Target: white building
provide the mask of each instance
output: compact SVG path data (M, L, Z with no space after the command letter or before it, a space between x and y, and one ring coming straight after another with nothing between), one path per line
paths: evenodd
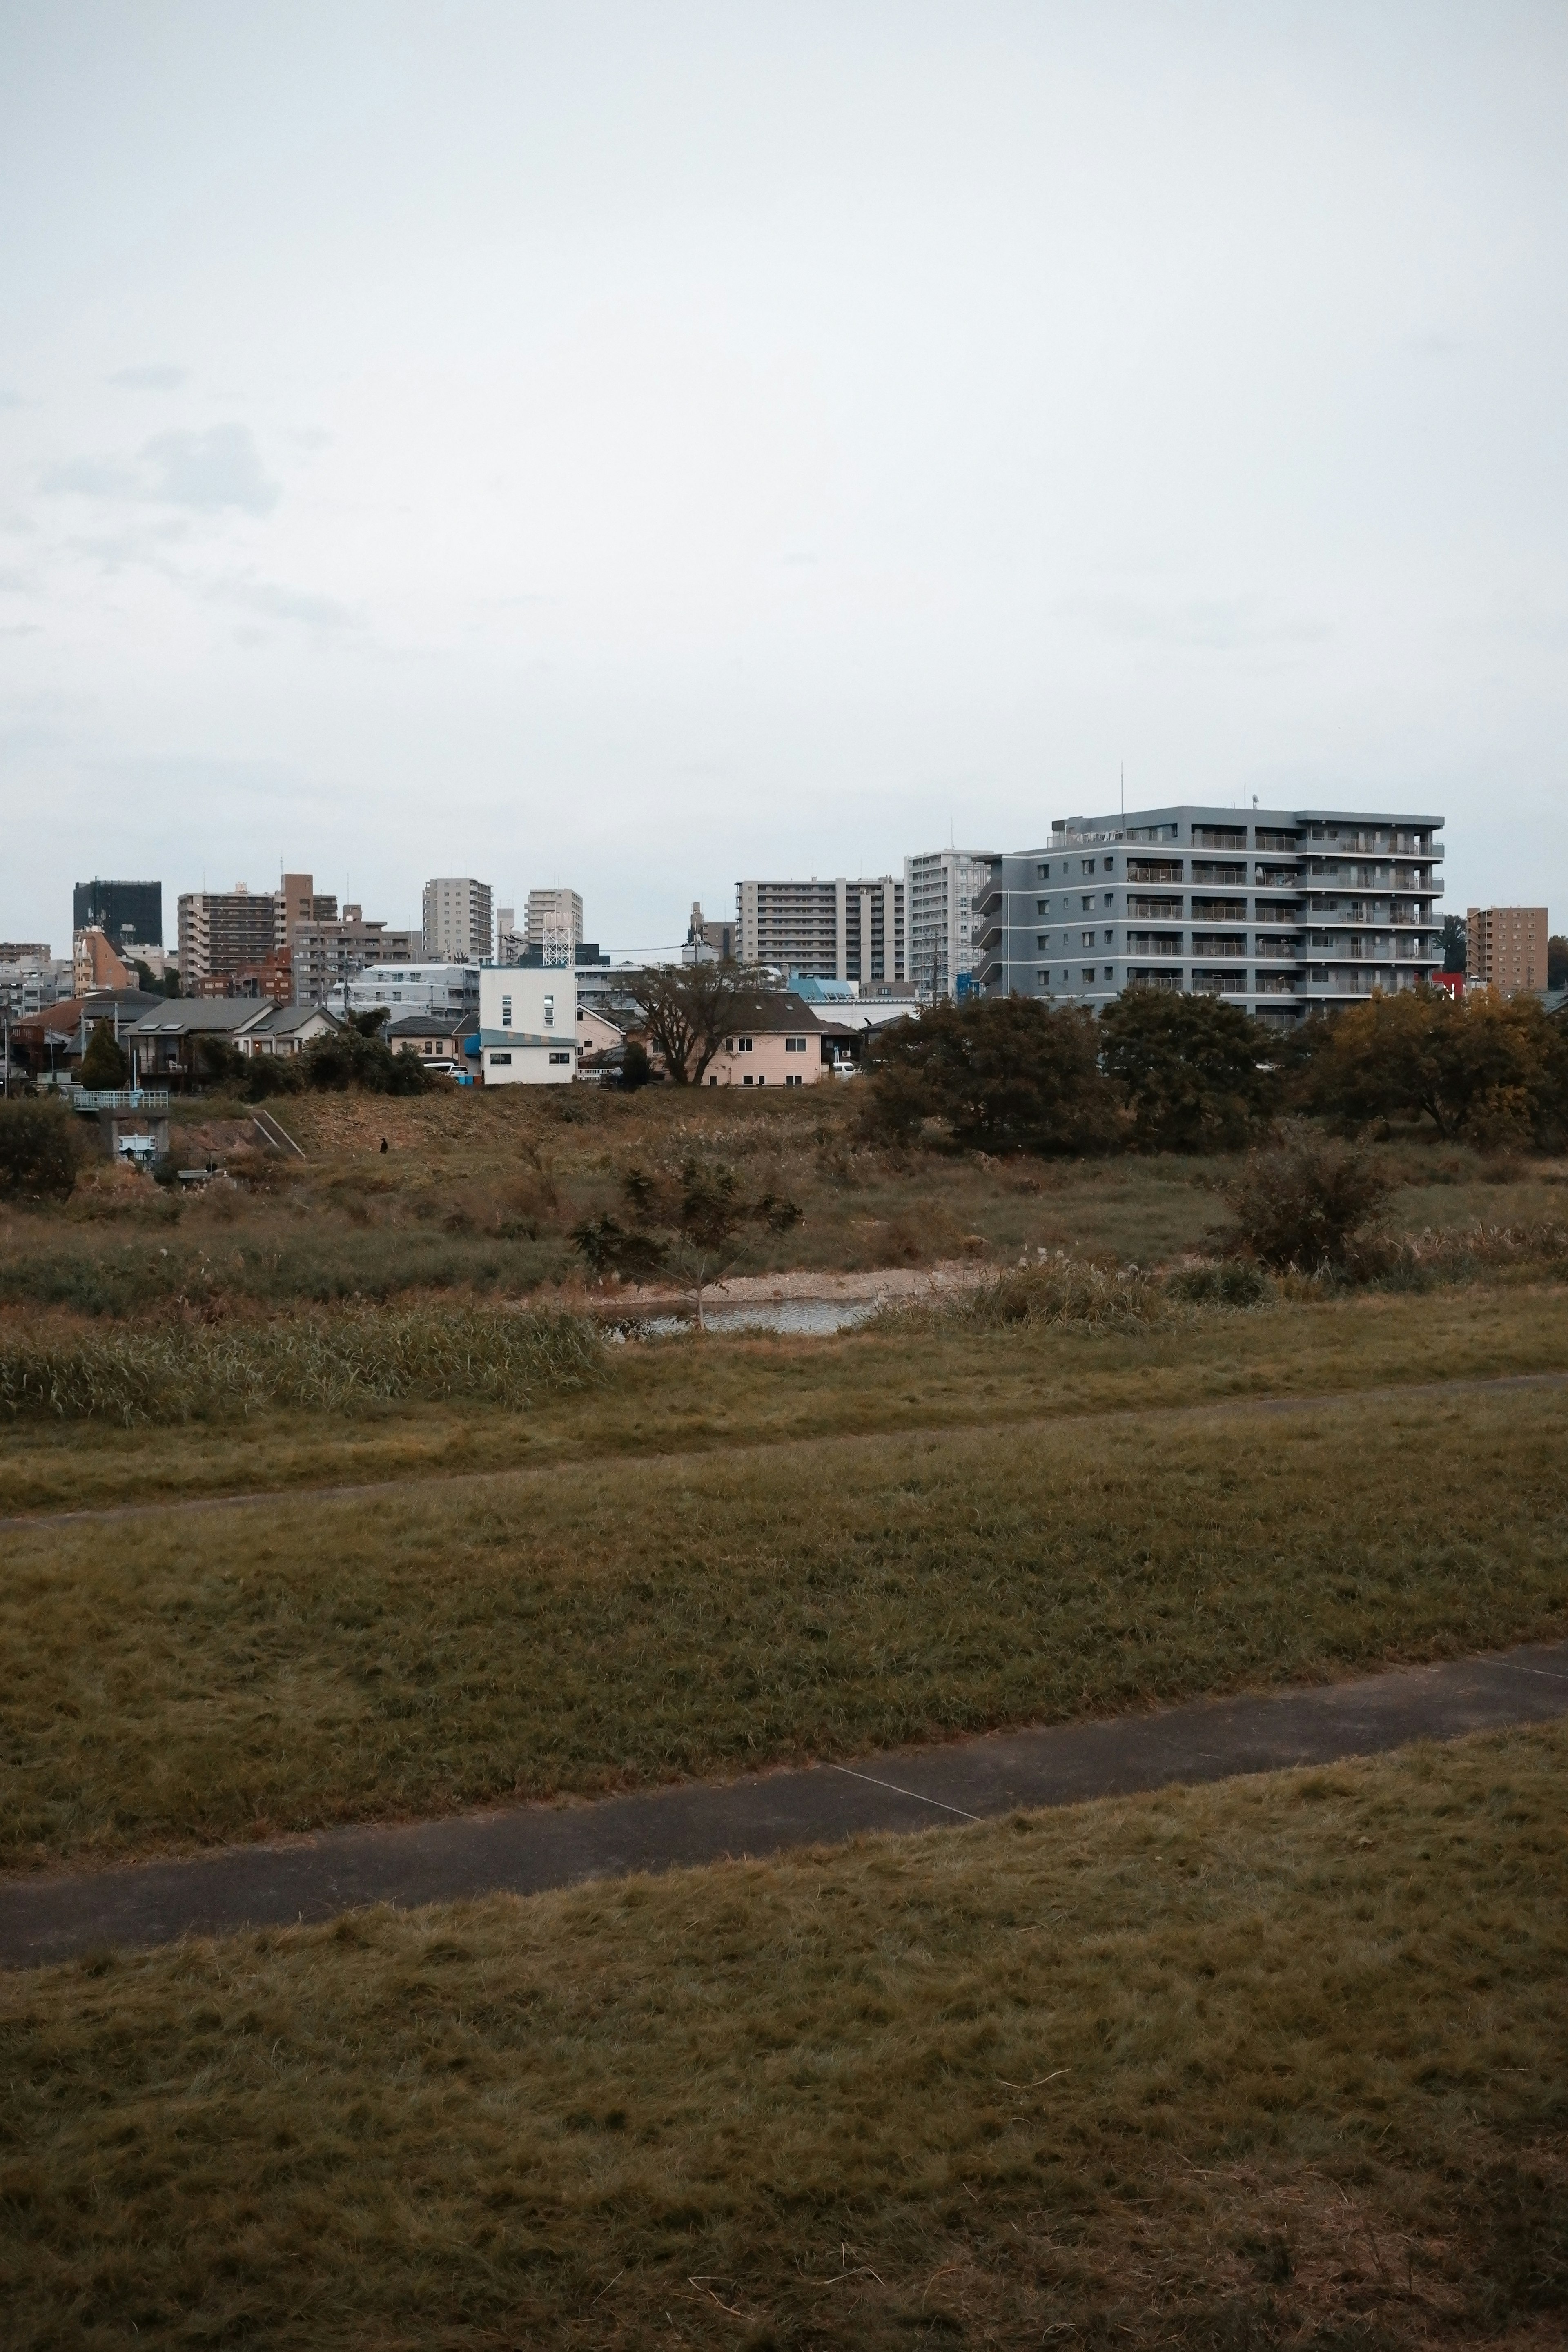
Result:
M428 961L479 964L490 960L493 938L491 887L471 877L435 877L425 884L422 898L422 939L424 957Z
M531 889L526 901L526 944L542 948L551 940L563 939L573 947L584 941L584 911L581 895L567 887Z
M738 959L746 965L771 967L787 974L857 981L864 991L873 982L888 984L909 977L903 880L888 875L875 877L799 880L742 879L737 885Z
M972 975L981 959L976 943L981 927L977 911L1001 863L998 853L959 852L952 848L905 858L905 901L909 937L908 973L923 1002L938 1002L957 997L961 979Z
M575 971L572 965L488 966L479 971L479 1058L484 1086L571 1084L576 1075L578 1044Z
M478 1013L479 1003L479 970L477 964L447 961L373 965L333 990L329 1001L333 1008L356 1013L385 1009L394 1020L416 1013L445 1016Z

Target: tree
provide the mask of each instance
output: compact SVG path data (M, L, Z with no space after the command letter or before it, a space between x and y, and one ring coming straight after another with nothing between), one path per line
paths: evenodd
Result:
M83 1148L76 1116L58 1102L23 1098L0 1100L0 1198L30 1205L68 1198L72 1189Z
M1343 1267L1349 1247L1380 1215L1391 1184L1364 1153L1302 1121L1288 1121L1274 1140L1249 1152L1239 1179L1226 1191L1236 1222L1226 1241L1231 1254L1250 1256L1274 1270L1311 1273Z
M1468 919L1451 912L1443 919L1440 930L1440 938L1443 952L1443 970L1445 973L1466 973L1468 960Z
M1275 1088L1272 1070L1259 1063L1266 1036L1244 1011L1214 998L1134 985L1104 1010L1100 1021L1101 1068L1121 1087L1136 1119L1135 1139L1143 1148L1188 1150L1233 1149L1245 1142L1269 1111Z
M79 1080L83 1087L92 1089L114 1090L125 1087L129 1075L128 1059L115 1038L110 1022L100 1021L95 1025L79 1069Z
M1342 1013L1312 1070L1311 1100L1323 1112L1353 1119L1426 1115L1444 1138L1464 1136L1482 1145L1552 1144L1568 1128L1568 1039L1532 993L1505 999L1490 989L1474 992L1457 1003L1444 991L1422 988L1377 996Z
M1552 989L1568 988L1568 936L1558 934L1548 938L1547 985Z
M1092 1013L1072 1007L1056 1009L1035 998L1010 996L939 1004L872 1034L868 1043L866 1116L873 1130L911 1139L928 1119L944 1120L955 1143L997 1150L1063 1153L1100 1150L1116 1139L1121 1124L1114 1087L1100 1067L1098 1025Z
M328 1033L312 1041L299 1058L301 1076L307 1085L325 1090L345 1090L351 1087L395 1096L426 1092L431 1082L418 1055L394 1051L374 1031L383 1016L378 1016L370 1032L361 1024L369 1015L353 1017L347 1026Z
M637 996L647 1032L662 1055L670 1079L676 1084L700 1084L723 1037L731 1033L757 996L757 974L731 961L685 966L657 966L645 972L637 985Z

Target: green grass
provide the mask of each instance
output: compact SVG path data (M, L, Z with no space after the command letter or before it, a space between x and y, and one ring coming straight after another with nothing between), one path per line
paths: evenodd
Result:
M0 2325L7 2346L536 2347L855 2347L1058 2344L1333 2352L1559 2341L1568 2298L1568 1910L1560 1823L1568 1733L1556 1727L1332 1769L1157 1796L793 1860L235 1940L0 1980Z
M926 1435L854 1437L587 1463L459 1487L418 1486L363 1501L276 1500L222 1516L165 1516L13 1534L0 1616L7 1674L0 1716L0 1850L11 1862L117 1853L560 1790L594 1790L1117 1708L1240 1685L1324 1676L1387 1659L1465 1652L1568 1626L1568 1394L1540 1391L1315 1407L1279 1418L1150 1416L1081 1429L1052 1420Z
M0 1416L0 1513L128 1504L139 1498L269 1490L799 1439L963 1426L1181 1404L1247 1394L1320 1394L1568 1367L1568 1330L1561 1286L1495 1282L1415 1297L1352 1293L1242 1314L1201 1311L1164 1324L1117 1329L977 1328L962 1317L816 1340L716 1337L609 1350L604 1381L587 1391L540 1389L522 1417L474 1400L380 1402L361 1396L352 1415L274 1407L239 1421L192 1423L164 1438L100 1422L89 1433L35 1417ZM47 1318L10 1320L26 1347L62 1344L94 1327Z

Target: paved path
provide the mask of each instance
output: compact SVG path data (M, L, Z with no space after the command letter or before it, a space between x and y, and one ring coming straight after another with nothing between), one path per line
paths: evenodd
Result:
M1192 1402L1114 1406L1079 1413L1062 1408L1049 1415L889 1426L838 1433L814 1431L803 1435L738 1440L718 1434L710 1444L650 1454L596 1454L593 1461L653 1465L693 1459L721 1450L729 1459L741 1450L819 1449L826 1444L898 1442L964 1435L1000 1426L1028 1427L1036 1419L1057 1428L1085 1428L1157 1417L1172 1419L1299 1412L1336 1407L1568 1387L1568 1371L1555 1370L1299 1395L1221 1397ZM43 1531L84 1523L124 1522L173 1513L237 1509L282 1502L328 1503L435 1488L446 1489L554 1477L583 1458L568 1453L532 1464L454 1472L412 1470L399 1477L369 1482L157 1497L131 1503L0 1517L0 1531Z
M1140 1790L1373 1754L1405 1744L1568 1716L1568 1641L1321 1686L1194 1703L1144 1715L1017 1732L713 1783L690 1784L590 1803L521 1806L411 1824L335 1829L306 1838L92 1872L0 1878L0 1964L15 1968L68 1958L112 1945L149 1947L198 1935L325 1919L366 1904L414 1906L504 1892L526 1895L585 1881L832 1843L866 1832L902 1832Z

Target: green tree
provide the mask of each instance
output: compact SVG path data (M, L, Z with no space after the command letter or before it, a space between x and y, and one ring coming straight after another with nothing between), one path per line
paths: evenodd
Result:
M1122 1124L1114 1087L1100 1066L1098 1025L1092 1014L1074 1007L1054 1008L1036 999L1010 995L941 1004L872 1034L867 1049L866 1118L872 1130L905 1138L915 1136L927 1119L944 1121L955 1143L997 1151L1024 1150L1046 1155L1102 1150L1120 1137Z
M307 1046L300 1057L300 1076L306 1085L326 1090L354 1089L396 1096L427 1091L431 1081L417 1055L393 1051L381 1037L367 1031L356 1019L348 1025L321 1036Z
M86 1088L107 1090L123 1088L129 1077L129 1066L126 1055L115 1038L111 1024L107 1021L100 1021L95 1025L79 1069L79 1083Z
M1121 1088L1135 1119L1135 1139L1142 1148L1187 1151L1234 1149L1247 1141L1270 1112L1277 1085L1268 1059L1269 1038L1246 1013L1215 998L1133 986L1104 1010L1100 1022L1101 1067Z
M1468 923L1464 918L1451 912L1442 919L1440 937L1443 952L1443 971L1462 974L1467 971L1468 948Z
M77 1116L57 1101L22 1098L0 1100L0 1197L9 1202L32 1205L68 1198L84 1150Z

